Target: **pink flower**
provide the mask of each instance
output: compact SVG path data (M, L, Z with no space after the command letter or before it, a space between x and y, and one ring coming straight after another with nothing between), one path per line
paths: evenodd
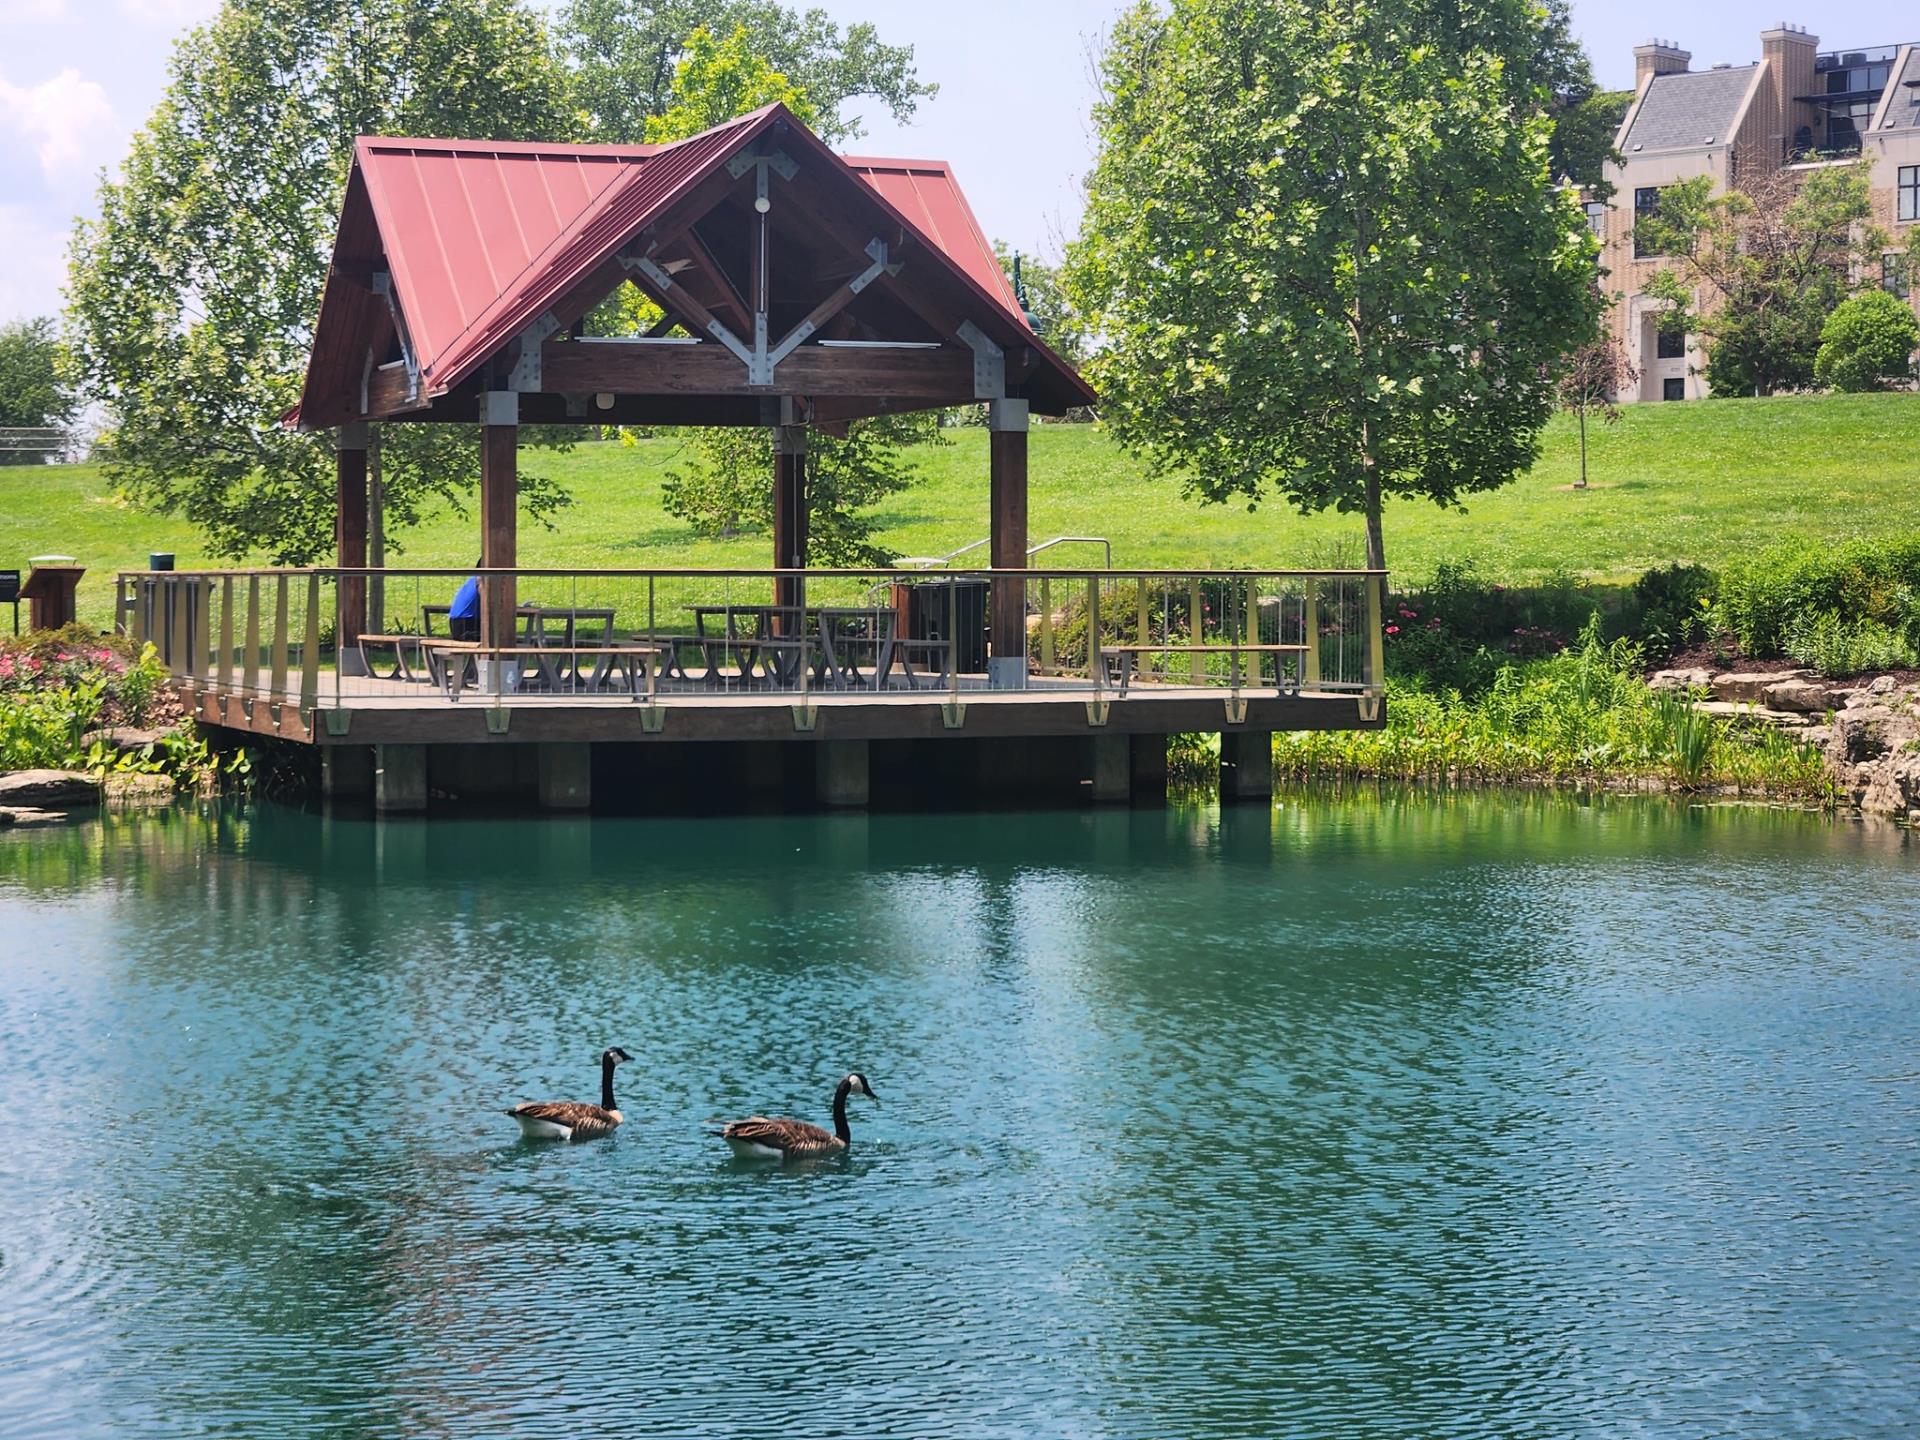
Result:
M1385 627L1385 633L1388 635L1398 635L1400 627L1390 624Z

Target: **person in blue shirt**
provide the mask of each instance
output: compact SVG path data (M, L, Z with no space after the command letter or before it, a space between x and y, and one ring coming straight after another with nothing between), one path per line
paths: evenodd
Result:
M457 591L451 603L449 613L449 638L460 641L478 641L480 634L480 584L477 576L469 576Z

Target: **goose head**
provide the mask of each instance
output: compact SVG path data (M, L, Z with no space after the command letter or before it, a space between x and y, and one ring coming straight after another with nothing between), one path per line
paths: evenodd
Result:
M878 1098L871 1089L866 1077L858 1072L850 1072L842 1084L847 1093L862 1096L878 1104Z
M603 1066L615 1066L632 1060L632 1056L622 1048L618 1046L613 1046L605 1050L600 1058Z

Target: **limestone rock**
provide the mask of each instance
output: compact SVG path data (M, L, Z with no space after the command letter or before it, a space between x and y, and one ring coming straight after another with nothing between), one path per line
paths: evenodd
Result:
M159 743L166 732L129 726L114 726L90 731L81 737L82 748L87 749L97 742L105 744L118 754L137 754L149 746Z
M12 807L0 806L0 828L15 826L27 826L60 822L67 818L63 812L27 807Z
M176 794L173 780L166 775L146 773L108 774L103 783L104 799L109 805L127 807L144 807L172 804Z
M1897 686L1874 690L1836 714L1826 749L1828 768L1852 803L1866 812L1903 815L1920 804L1920 689L1899 690Z
M1711 677L1712 696L1719 701L1757 704L1765 703L1767 687L1789 679L1805 678L1811 674L1809 670L1800 669L1781 672L1726 672Z
M1891 694L1897 687L1897 683L1893 676L1887 675L1880 675L1866 685L1866 692L1870 695L1882 695Z
M1684 692L1692 690L1705 690L1711 685L1712 673L1704 668L1679 668L1658 671L1649 678L1648 687L1656 691L1667 691Z
M1780 681L1765 688L1765 701L1770 709L1806 715L1822 715L1832 705L1825 686L1803 678L1794 678Z
M36 808L64 808L95 805L99 799L99 790L94 778L83 772L46 769L35 769L0 774L0 806Z

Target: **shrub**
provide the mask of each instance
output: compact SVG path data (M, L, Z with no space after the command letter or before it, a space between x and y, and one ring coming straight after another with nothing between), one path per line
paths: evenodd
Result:
M1914 667L1920 660L1909 637L1873 620L1846 621L1831 613L1795 620L1789 628L1784 644L1786 656L1829 677L1850 676L1864 672Z
M1881 391L1913 375L1912 354L1920 342L1920 323L1907 305L1886 290L1873 289L1849 298L1836 307L1825 323L1815 362L1815 375L1820 384L1845 392Z
M1729 565L1721 577L1715 616L1735 637L1743 653L1757 658L1784 654L1790 629L1830 616L1854 626L1865 620L1895 632L1905 632L1920 620L1915 597L1920 594L1920 531L1882 541L1823 544L1810 541L1784 542Z
M1706 628L1710 606L1718 585L1714 573L1698 565L1678 563L1645 572L1632 586L1627 616L1623 617L1628 633L1640 642L1649 661L1662 661L1700 636Z

